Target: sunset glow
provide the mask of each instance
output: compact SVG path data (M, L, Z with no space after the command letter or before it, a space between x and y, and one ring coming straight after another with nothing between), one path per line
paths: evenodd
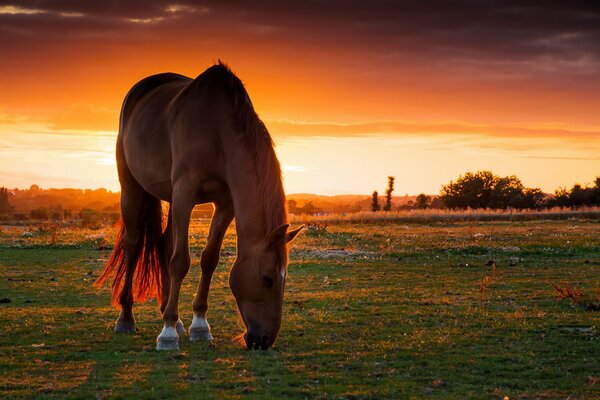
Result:
M27 187L34 183L44 187L119 188L114 159L114 149L120 105L130 86L147 75L168 71L195 77L219 58L227 62L245 84L256 109L276 141L287 193L368 193L385 188L387 175L395 175L397 194L437 193L441 186L464 172L487 169L502 175L517 174L525 184L552 193L556 187L590 183L600 172L600 54L598 50L597 11L576 8L566 15L562 9L493 7L485 12L471 5L459 24L452 18L463 6L440 3L441 9L384 4L375 8L332 2L295 6L278 2L226 5L216 2L149 2L142 11L134 1L114 7L76 2L4 2L0 2L0 169L5 187Z

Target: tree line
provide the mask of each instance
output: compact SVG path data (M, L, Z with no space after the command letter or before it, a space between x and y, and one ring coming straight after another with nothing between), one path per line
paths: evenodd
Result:
M570 188L557 188L553 194L545 194L541 189L525 187L519 178L513 175L504 177L496 175L489 171L466 172L454 181L442 186L438 196L430 196L423 193L410 200L401 202L399 197L392 198L395 187L395 177L389 176L384 198L380 199L378 191L374 191L370 199L358 196L352 196L355 200L319 200L317 195L311 195L314 200L308 200L301 207L298 201L292 199L288 200L288 211L292 214L351 213L369 209L373 211L390 211L433 208L442 209L539 209L557 207L577 208L588 206L600 206L600 176L596 177L592 185L575 184ZM0 221L49 220L70 220L77 219L87 223L95 224L107 220L112 221L117 219L119 215L118 193L110 192L103 189L92 190L72 189L40 189L37 185L33 185L26 190L0 188ZM196 217L206 217L212 215L212 205L203 205L194 210Z
M417 196L414 202L410 201L406 204L398 207L397 210L408 209L442 208L451 209L538 209L557 207L577 208L587 206L600 206L600 176L597 177L592 185L584 186L580 184L573 185L571 189L563 188L557 188L553 194L546 194L539 188L527 188L516 175L502 177L486 170L473 173L469 172L441 187L439 196L433 197L422 193ZM382 208L379 201L378 191L374 191L371 198L371 211L390 211L395 178L389 176L385 204Z
M514 175L504 177L498 176L489 171L479 171L474 173L469 172L460 176L457 180L441 187L439 199L441 204L445 207L451 209L462 209L467 208L478 209L482 208L495 209L537 209L557 207L565 207L576 208L584 206L600 206L600 175L591 186L583 186L577 183L569 190L565 188L559 188L551 195L545 194L540 188L529 188L524 186L519 178Z

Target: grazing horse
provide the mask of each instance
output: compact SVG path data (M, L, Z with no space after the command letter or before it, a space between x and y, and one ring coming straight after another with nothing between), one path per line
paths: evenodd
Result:
M179 317L178 307L181 284L190 267L188 233L191 213L195 204L214 203L214 211L206 245L201 254L201 278L193 304L193 319L189 331L190 341L213 339L206 319L208 294L212 276L217 265L224 235L234 216L237 235L237 258L230 272L229 283L246 330L243 336L247 347L267 349L274 344L281 325L282 306L288 260L287 245L302 229L289 230L280 168L269 132L257 115L242 83L228 67L220 61L194 79L171 73L153 75L137 83L128 93L123 103L116 149L116 158L121 190L122 225L112 254L103 272L96 282L97 287L114 275L112 286L113 304L121 307L114 332L134 332L135 324L132 308L134 302L156 296L163 314L164 326L157 339L157 350L175 350L179 348L178 335L187 333ZM166 226L163 232L161 201L170 203Z

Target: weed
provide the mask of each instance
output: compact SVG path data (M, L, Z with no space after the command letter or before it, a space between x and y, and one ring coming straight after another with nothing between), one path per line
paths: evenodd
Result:
M590 296L586 295L581 287L573 287L567 282L562 282L562 284L555 284L548 278L548 284L554 289L556 294L559 299L567 299L586 310L593 311L600 311L600 289L598 283L596 285L595 294Z

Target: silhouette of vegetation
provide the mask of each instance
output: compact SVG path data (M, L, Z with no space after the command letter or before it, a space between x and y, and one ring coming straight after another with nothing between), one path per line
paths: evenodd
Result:
M468 172L460 177L455 181L443 186L440 191L440 200L445 207L452 209L461 209L468 208L479 209L483 208L500 209L514 208L519 209L537 209L544 206L545 194L539 189L526 188L516 176L500 177L489 171L479 171L475 173Z
M31 185L30 189L20 189L16 188L8 191L8 199L16 212L24 212L29 213L33 208L45 207L54 211L58 211L69 210L78 212L85 208L100 211L107 207L112 206L118 210L120 198L120 193L108 191L102 188L93 190L91 189L75 189L71 188L55 189L42 189L37 185Z
M307 214L312 215L321 213L322 209L313 204L313 201L307 201L302 207L298 206L298 202L295 200L288 200L288 212L291 214Z
M39 208L32 209L30 213L30 215L31 219L38 220L45 220L49 219L49 215L48 210L46 207L37 207Z
M457 179L442 187L439 196L422 193L417 196L392 196L394 185L394 177L388 177L388 187L385 203L381 204L377 190L371 196L357 195L344 195L328 196L312 194L293 194L288 196L288 212L293 215L349 214L385 210L389 207L391 211L406 211L444 209L459 210L463 209L530 210L568 208L574 210L584 207L600 207L600 176L590 185L575 184L570 188L559 187L551 194L543 193L539 188L526 188L517 176L500 177L489 171L480 171L475 173L468 172ZM108 191L104 189L42 189L36 184L27 189L16 189L0 188L0 220L9 224L13 223L20 224L27 221L74 221L91 227L118 220L120 213L120 193ZM194 219L211 217L213 208L211 204L197 205L191 214Z
M394 182L395 178L393 176L389 176L388 179L388 187L386 191L386 202L383 208L384 211L391 211L392 207L392 193L394 189Z
M516 176L500 177L489 171L479 171L475 173L469 172L459 177L455 182L451 181L448 185L444 185L440 191L439 199L444 207L452 209L461 209L468 208L479 209L483 208L496 209L536 209L558 207L565 207L574 208L594 206L600 206L600 176L595 179L593 186L584 186L576 183L569 191L565 188L558 188L553 195L544 194L539 188L526 188Z
M593 295L586 295L581 287L578 286L573 288L568 282L562 282L562 284L555 284L549 278L547 282L554 289L556 294L559 299L567 299L586 310L593 311L600 311L600 288L597 282L595 292Z
M428 208L431 202L431 197L423 193L422 193L417 196L416 201L416 207L419 209L424 209Z
M584 206L600 206L600 175L595 180L593 186L587 186L585 187L579 184L575 184L569 191L565 188L558 188L555 192L553 197L549 202L549 206L565 207L576 208Z
M97 211L88 208L84 208L86 209L81 210L79 214L81 219L82 219L84 226L94 226L99 224L102 220L102 214Z
M293 214L298 214L298 203L296 200L290 199L292 200L288 200L287 205L288 213Z
M8 197L8 189L4 187L0 187L0 215L5 215L10 213L11 212L11 208Z
M378 192L376 191L374 191L372 195L371 210L371 211L375 212L380 210L381 208L378 198Z

